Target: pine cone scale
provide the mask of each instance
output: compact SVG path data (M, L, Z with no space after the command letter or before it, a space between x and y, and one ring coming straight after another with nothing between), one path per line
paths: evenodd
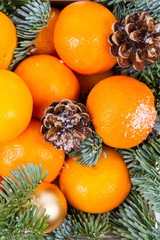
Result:
M128 58L130 54L130 52L129 51L126 43L124 43L119 47L118 52L118 54L120 57L128 59Z
M110 51L112 55L116 57L119 64L121 68L127 68L132 65L137 70L141 71L145 67L145 63L151 63L155 62L159 60L159 56L158 52L160 52L160 23L155 25L153 20L147 11L142 11L138 13L134 13L130 15L126 16L122 23L118 22L114 23L112 27L114 33L109 37L109 41L111 45Z
M55 140L54 138L55 134L58 130L57 128L53 127L49 129L45 135L45 139L47 142L51 142Z
M123 68L127 68L131 66L131 63L129 59L126 59L122 57L118 56L118 59L117 60L119 65Z
M55 148L59 149L59 148L64 150L67 152L71 151L73 149L80 149L82 141L86 138L87 138L91 135L92 131L89 126L90 126L91 121L89 116L86 112L86 109L84 105L67 99L65 99L58 102L54 103L53 103L46 109L43 117L41 120L42 128L41 126L41 131L44 136L45 141L46 141L53 144Z

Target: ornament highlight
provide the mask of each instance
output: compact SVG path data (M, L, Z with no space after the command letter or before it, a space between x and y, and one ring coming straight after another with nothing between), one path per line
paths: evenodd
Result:
M43 182L43 183L39 185L37 191L36 189L34 197L31 201L31 204L34 205L38 206L39 208L38 216L41 216L45 207L46 211L46 214L51 216L50 217L48 221L47 220L48 225L45 231L45 233L48 233L56 229L62 223L65 218L67 211L67 203L65 198L63 194L55 184L54 184Z

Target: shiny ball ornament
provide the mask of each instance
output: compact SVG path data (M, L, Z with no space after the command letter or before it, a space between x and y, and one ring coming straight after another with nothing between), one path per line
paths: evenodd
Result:
M43 182L43 183L39 185L37 190L35 191L34 196L34 197L31 202L32 205L36 205L39 209L38 216L40 217L43 212L44 208L46 209L46 215L50 215L50 217L47 222L48 225L45 231L45 233L48 233L56 229L62 223L65 218L67 211L67 203L65 198L63 194L55 184L54 184Z

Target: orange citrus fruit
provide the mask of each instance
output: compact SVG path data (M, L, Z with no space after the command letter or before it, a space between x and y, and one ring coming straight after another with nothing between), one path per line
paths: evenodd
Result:
M100 4L90 1L79 1L69 5L62 10L56 22L54 32L54 42L56 50L61 59L73 70L81 74L94 74L104 72L110 69L114 66L116 62L116 58L110 55L110 45L108 41L109 36L112 32L111 27L116 20L115 16L105 7Z
M107 71L103 73L96 74L90 75L83 75L76 73L75 74L79 81L80 85L80 91L83 96L87 91L87 90L91 90L93 86L97 84L100 81L106 78L114 75L114 71L112 70L108 70L110 71Z
M46 229L45 228L45 233L48 233L54 230L62 223L66 216L67 210L67 202L61 190L54 184L44 182L41 184L39 184L37 189L34 193L34 197L31 201L32 205L37 205L39 208L38 216L40 217L45 209L46 210L45 214L48 215L50 215L50 217L47 222L48 225Z
M113 76L99 82L91 91L88 97L86 106L97 134L102 138L104 143L112 147L121 148L128 148L133 147L141 143L148 135L152 129L156 116L156 110L154 104L154 97L150 89L143 83L133 78L125 76Z
M48 25L42 29L43 30L39 33L37 38L34 44L36 46L36 50L30 54L33 54L31 55L40 54L47 54L57 56L57 54L54 45L53 39L53 35L55 23L59 15L60 11L60 9L55 8L51 8L50 18L51 17L48 21L47 20ZM30 48L33 49L33 48L34 47Z
M9 141L15 138L24 131L27 126L29 123L32 115L33 103L32 97L30 92L28 88L22 79L14 73L10 71L6 70L0 70L0 125L0 143Z
M78 98L80 89L78 80L71 70L61 61L57 58L53 56L47 55L35 55L37 56L32 56L28 58L21 62L15 70L15 73L19 75L24 80L31 92L33 99L33 117L40 119L43 115L45 108L49 106L53 101L58 101L64 99L77 100Z
M12 60L13 56L14 49L16 48L17 44L17 38L16 29L14 25L10 19L9 18L9 17L4 14L5 13L0 12L0 43L1 47L0 56L0 69L7 69L9 66Z
M92 213L103 213L111 210L115 208L121 204L127 196L129 192L131 187L131 183L129 173L126 165L123 159L119 153L115 150L104 145L103 149L107 155L107 158L105 158L102 152L96 166L89 168L90 167L85 167L78 163L77 162L78 157L72 158L67 159L59 178L60 187L62 191L67 199L70 205L82 211Z
M7 143L0 144L0 154L1 158L0 167L0 175L3 177L9 175L9 171L14 170L18 170L18 165L23 165L31 162L36 165L42 164L43 170L44 171L48 169L48 174L45 180L51 182L56 178L64 162L65 154L63 150L59 150L55 149L52 145L44 141L43 136L40 132L40 126L41 128L40 122L36 120L32 120L25 131L15 139Z

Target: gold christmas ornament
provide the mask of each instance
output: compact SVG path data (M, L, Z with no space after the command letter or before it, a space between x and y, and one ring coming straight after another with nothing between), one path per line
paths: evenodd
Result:
M50 215L50 217L48 221L46 222L49 224L47 228L46 229L45 233L48 233L56 229L62 223L65 218L67 211L67 203L65 198L63 194L57 186L53 184L43 182L43 183L38 186L38 188L35 192L34 198L32 199L31 204L33 205L37 205L39 209L38 216L40 217L43 212L44 208L46 209L46 215Z

